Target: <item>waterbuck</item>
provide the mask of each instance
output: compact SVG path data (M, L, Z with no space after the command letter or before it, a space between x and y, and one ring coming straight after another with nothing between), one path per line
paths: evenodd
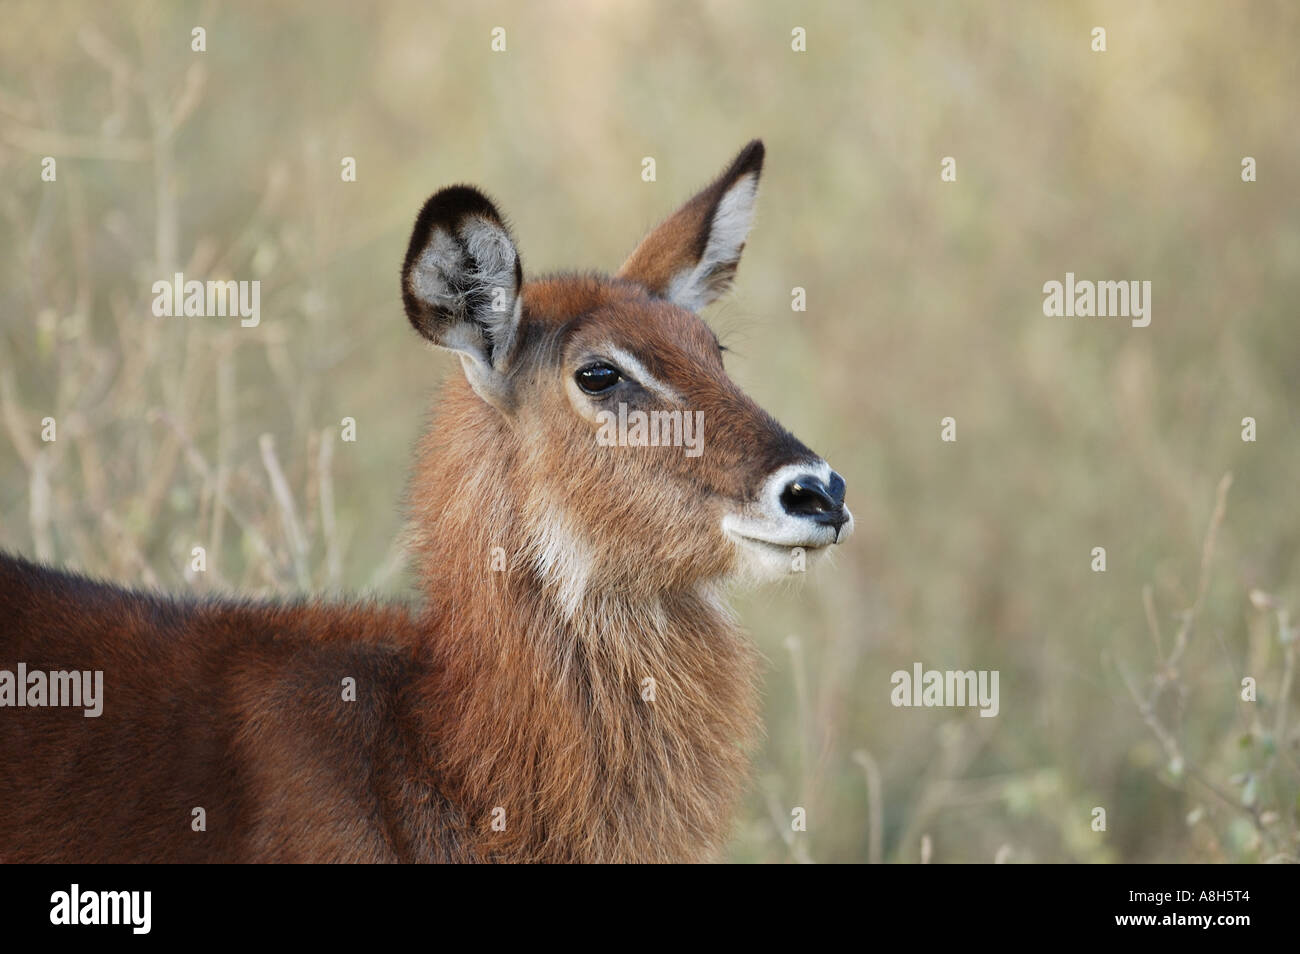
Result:
M731 383L718 339L697 313L730 286L751 224L764 150L756 140L713 182L647 235L614 276L564 274L526 280L519 253L495 205L476 189L458 185L433 194L417 217L400 276L406 314L419 335L457 354L462 366L437 397L434 422L418 443L409 491L410 540L421 599L413 605L187 598L136 591L0 555L0 857L8 861L331 861L666 862L716 859L747 772L747 748L758 730L755 653L722 601L732 581L787 576L795 560L819 556L852 531L842 478ZM49 673L103 673L99 715L58 702L30 680ZM656 440L639 426L657 413ZM689 419L690 447L674 437Z

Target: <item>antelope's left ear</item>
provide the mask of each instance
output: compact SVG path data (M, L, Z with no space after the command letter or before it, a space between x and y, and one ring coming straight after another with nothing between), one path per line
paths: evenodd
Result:
M521 290L523 277L519 254L500 213L482 193L469 186L456 186L441 190L426 202L417 218L402 268L402 294L407 316L418 332L433 343L458 353L471 387L487 402L503 409L508 405L508 376L521 317Z
M758 183L764 156L763 142L755 140L746 145L729 167L713 182L652 231L642 241L620 269L616 277L639 282L653 293L695 312L714 301L730 287L753 220Z

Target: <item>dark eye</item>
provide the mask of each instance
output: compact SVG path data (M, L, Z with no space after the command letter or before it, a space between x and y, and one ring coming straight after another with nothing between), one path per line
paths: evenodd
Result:
M621 378L620 372L612 366L602 363L593 363L578 370L575 375L575 380L583 391L592 395L599 394L608 390L618 383Z

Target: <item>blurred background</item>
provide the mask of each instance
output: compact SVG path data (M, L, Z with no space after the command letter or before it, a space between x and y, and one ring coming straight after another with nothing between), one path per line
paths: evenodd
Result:
M526 271L616 267L641 236L758 135L768 147L757 222L732 296L706 315L730 350L729 371L760 402L846 476L859 532L834 560L798 584L741 596L738 610L765 655L765 736L729 851L730 861L1144 862L1296 860L1298 796L1294 611L1300 606L1300 333L1300 129L1295 122L1300 8L1284 3L923 4L609 3L7 3L0 49L0 547L128 583L199 592L411 592L398 540L406 467L438 381L458 364L418 344L402 313L396 276L414 215L429 192L458 180L483 186L511 219ZM892 707L890 674L918 662L931 669L1000 671L1000 713ZM153 318L151 284L180 270L187 278L261 280L261 320ZM1042 284L1070 271L1082 279L1151 280L1153 321L1044 317ZM208 573L189 573L193 545L208 547ZM808 832L791 832L791 807L807 809ZM356 419L356 443L338 440L342 418ZM940 441L940 420L956 418L957 442ZM1241 181L1242 157L1257 160L1258 182ZM341 181L342 157L356 158L356 182ZM657 182L641 181L644 156L656 158ZM57 181L41 181L44 156L56 157ZM1258 440L1242 441L1242 418L1256 419ZM44 417L56 418L57 441L41 441ZM1106 28L1106 52L1092 51L1092 28ZM941 159L951 156L958 180L941 182ZM807 311L791 310L794 287L806 288ZM492 28L504 27L506 51L491 51ZM1107 570L1093 571L1093 547L1106 547ZM193 28L206 29L206 52L191 50ZM1244 677L1257 680L1257 701L1242 701ZM791 50L794 28L806 30L806 53Z

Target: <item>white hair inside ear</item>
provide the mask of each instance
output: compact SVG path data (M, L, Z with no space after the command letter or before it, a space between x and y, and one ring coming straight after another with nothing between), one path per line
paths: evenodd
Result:
M484 219L471 219L462 226L461 233L475 268L471 283L480 290L486 301L486 307L473 317L485 330L490 339L489 357L493 366L499 371L504 371L512 354L515 332L519 322L522 303L516 283L518 253L508 234L497 224Z
M673 277L666 292L666 298L691 311L698 311L713 301L728 287L753 224L756 205L758 175L751 173L741 177L724 193L713 212L704 253L694 266L683 270Z
M466 264L460 243L450 234L441 230L436 230L414 264L409 277L411 289L418 298L438 309L459 314L463 308L463 297L450 277L462 272Z

